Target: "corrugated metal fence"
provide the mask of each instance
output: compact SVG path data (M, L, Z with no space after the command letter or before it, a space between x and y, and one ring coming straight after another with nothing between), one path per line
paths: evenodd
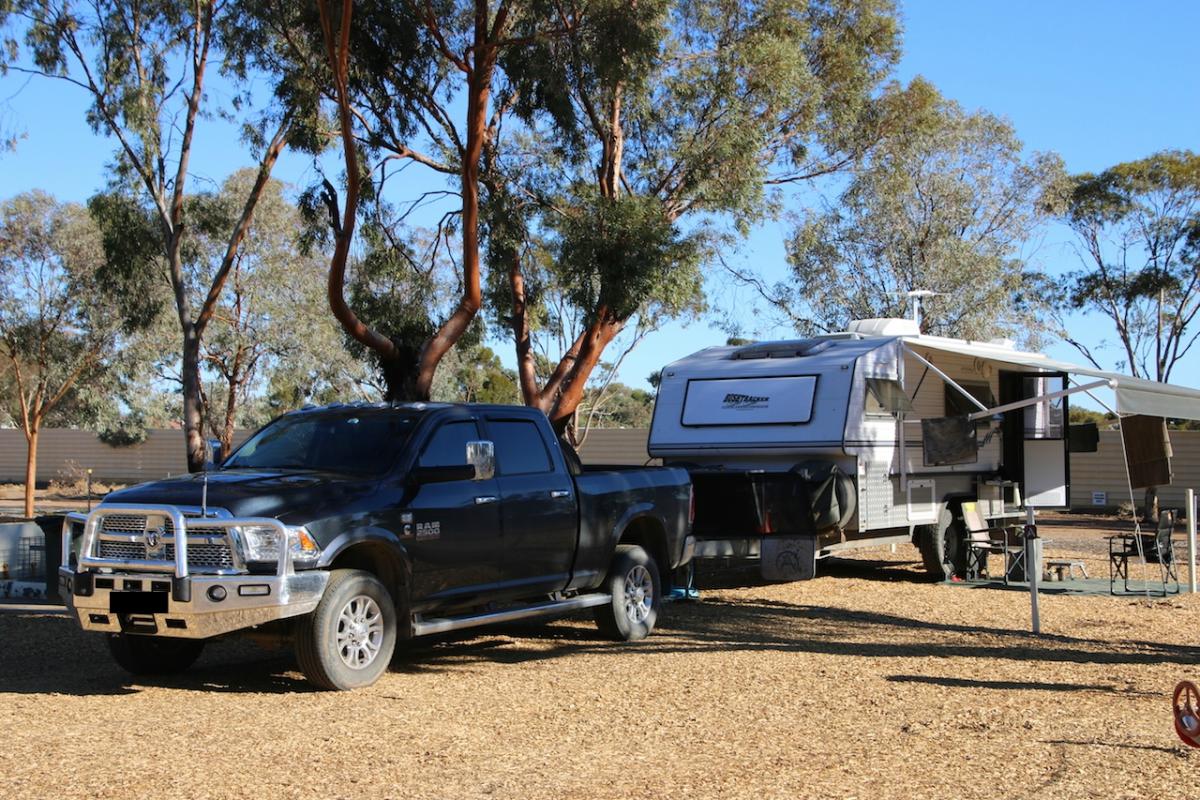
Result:
M183 432L178 430L152 430L144 442L127 447L116 448L106 445L91 432L65 429L46 429L40 434L37 477L40 483L60 479L73 480L83 469L92 468L94 480L109 483L132 483L146 481L184 472L186 468ZM589 464L641 464L647 461L646 447L647 431L640 429L591 430L581 451L582 458ZM20 430L0 429L0 482L24 482L26 443ZM239 445L251 431L238 431L233 439Z
M92 468L94 480L112 483L130 483L151 480L186 471L186 463L183 432L179 430L151 430L143 443L119 448L108 446L89 431L61 429L44 429L39 438L37 479L39 483L59 479L73 480L80 469ZM23 482L25 473L26 441L20 430L0 430L0 482ZM235 443L240 443L250 432L235 433Z
M183 433L177 430L154 430L142 444L121 448L109 447L87 431L48 429L42 432L39 451L38 480L44 482L59 478L73 478L71 470L92 467L96 481L128 483L150 480L185 471ZM1129 501L1119 432L1102 431L1098 453L1071 455L1071 503L1074 508L1112 507ZM581 451L582 460L590 464L641 464L647 462L646 441L648 432L643 429L598 429L590 432ZM1183 507L1186 487L1200 489L1200 431L1171 431L1170 436L1174 452L1172 485L1159 488L1160 503L1169 507ZM19 430L0 430L0 482L19 482L24 480L25 439ZM248 432L238 432L235 442L241 442ZM1143 493L1139 490L1135 494L1137 502L1141 502Z
M1099 450L1095 453L1071 454L1071 506L1076 509L1112 507L1129 502L1129 492L1119 431L1101 431ZM1160 487L1158 493L1161 506L1182 508L1186 505L1185 492L1187 488L1200 489L1200 431L1185 431L1171 430L1169 434L1173 452L1171 463L1173 476L1171 485ZM1135 505L1139 505L1143 502L1144 490L1134 490Z

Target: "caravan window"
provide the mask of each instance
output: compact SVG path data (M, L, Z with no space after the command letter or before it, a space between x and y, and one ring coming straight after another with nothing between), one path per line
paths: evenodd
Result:
M893 416L911 411L912 404L899 381L886 378L869 378L865 378L866 386L865 411L866 415L884 415Z
M966 416L979 412L979 408L965 397L956 389L948 384L944 384L945 412L945 417ZM958 381L959 386L987 408L994 408L997 404L991 386L985 382Z

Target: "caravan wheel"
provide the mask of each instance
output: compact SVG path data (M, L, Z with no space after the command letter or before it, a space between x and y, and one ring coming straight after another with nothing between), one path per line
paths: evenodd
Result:
M966 563L966 555L964 543L965 534L962 521L951 507L944 507L941 511L938 522L934 525L919 526L916 531L916 543L921 553L924 567L931 575L940 580L947 580L956 575L961 576L965 573Z

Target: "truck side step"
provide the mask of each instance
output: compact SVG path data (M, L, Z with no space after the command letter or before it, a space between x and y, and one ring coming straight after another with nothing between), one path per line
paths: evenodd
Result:
M413 636L420 636L447 632L494 623L511 622L550 614L563 613L599 606L611 602L611 595L604 593L591 593L562 600L552 601L500 611L454 617L425 619L420 615L414 615L413 628Z

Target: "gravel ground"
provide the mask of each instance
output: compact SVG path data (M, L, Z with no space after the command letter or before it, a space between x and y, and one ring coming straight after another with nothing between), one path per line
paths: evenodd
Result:
M414 646L395 658L391 672L370 689L338 694L310 691L287 655L235 640L212 644L194 670L171 680L135 681L111 664L101 638L80 633L67 618L25 611L0 614L0 792L5 797L256 797L771 798L1196 797L1199 757L1178 742L1171 727L1170 694L1177 680L1200 675L1194 595L1153 601L1100 597L1042 596L1043 636L1029 635L1029 597L1019 592L969 590L924 580L908 547L822 565L824 576L802 584L758 585L743 571L705 572L703 602L667 606L654 635L642 643L619 646L599 640L587 618L489 630ZM1071 526L1043 530L1054 543L1047 553L1089 555L1098 576L1106 576L1098 532Z

